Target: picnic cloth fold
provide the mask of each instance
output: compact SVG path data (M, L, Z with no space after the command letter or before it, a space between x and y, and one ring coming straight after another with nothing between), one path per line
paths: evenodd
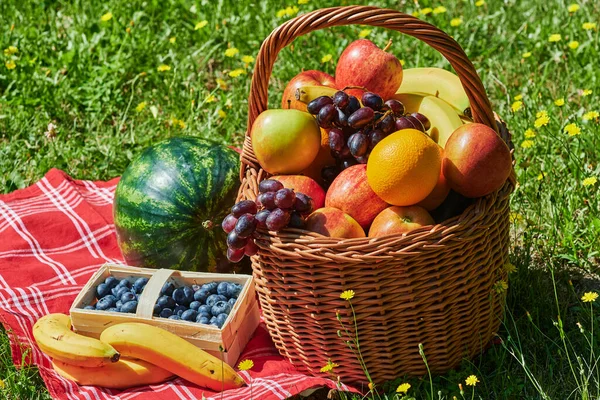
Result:
M53 168L40 181L29 187L0 197L0 319L10 338L13 361L17 366L35 363L53 399L98 399L145 400L164 399L222 399L226 400L259 399L284 399L310 388L324 386L335 388L337 384L331 380L303 375L279 355L263 325L259 326L240 358L253 360L254 368L240 373L249 386L216 394L179 378L163 384L139 387L121 391L78 385L61 377L53 371L49 358L40 351L32 337L32 327L37 319L49 313L68 313L71 303L93 273L105 262L123 262L116 239L112 213L112 201L118 178L103 182L73 179L62 171Z

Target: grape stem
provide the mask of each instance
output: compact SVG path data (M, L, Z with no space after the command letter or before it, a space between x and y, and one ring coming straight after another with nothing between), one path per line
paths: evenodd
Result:
M387 52L390 47L391 47L392 43L392 39L389 39L388 43L387 44L383 50L385 52Z

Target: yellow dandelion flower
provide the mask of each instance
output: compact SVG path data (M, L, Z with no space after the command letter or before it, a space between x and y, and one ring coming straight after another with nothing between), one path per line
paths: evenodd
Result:
M509 274L516 272L517 269L515 265L509 262L507 262L504 267L505 271Z
M504 280L500 280L496 282L495 282L493 286L493 290L497 293L499 294L504 292L508 289L508 285L506 281Z
M548 124L550 120L547 114L544 114L540 116L535 120L534 125L535 128L539 128Z
M405 61L402 59L398 60L400 61L402 67L403 66L405 65Z
M360 31L358 35L360 38L364 38L368 36L371 32L371 30L369 29L364 29Z
M581 298L582 301L585 302L594 302L598 297L598 293L594 292L586 292Z
M249 55L246 55L241 58L241 59L243 63L249 64L255 61L254 57Z
M591 30L596 29L597 25L597 23L593 22L587 22L583 24L582 27L585 30Z
M205 100L205 103L209 103L216 102L217 100L217 98L213 95L211 94L207 96Z
M371 391L373 390L375 386L374 385L372 382L369 382L368 387Z
M533 146L535 142L532 140L524 140L521 144L521 148L523 148L525 149L533 147Z
M219 88L223 90L227 90L228 89L228 85L226 81L220 78L218 78L217 77L216 82L219 86Z
M243 69L236 69L229 72L229 74L230 77L238 77L241 75L245 75L246 73L247 72Z
M335 368L339 366L338 364L330 362L332 361L330 360L329 360L326 365L321 368L320 371L323 372L323 373L332 371Z
M286 15L286 11L285 9L281 9L279 10L278 10L276 14L277 18L281 18L285 16Z
M332 60L332 56L331 54L327 54L323 56L321 60L321 63L326 63Z
M206 20L204 20L199 22L195 25L194 30L199 30L203 28L208 25L208 21Z
M555 99L554 103L556 106L561 107L565 104L565 102L564 98L560 98L556 100Z
M5 67L10 70L15 69L16 67L16 65L14 61L12 60L7 60L5 63Z
M113 18L113 14L110 12L105 13L107 14L102 15L100 19L101 19L102 22L106 22L111 20Z
M577 41L571 41L570 43L569 41L568 47L573 50L574 50L578 48L580 43Z
M177 126L181 129L185 129L186 125L184 121L178 119L173 117L172 119L171 117L171 125L173 126Z
M140 112L144 110L147 104L145 101L141 101L136 107L135 110L136 112Z
M415 17L417 17L421 14L420 13L417 9L416 11L413 11L411 15Z
M588 96L592 94L594 92L590 89L586 89L582 91L582 96Z
M5 56L7 56L7 57L15 54L18 53L18 48L14 46L10 46L3 50Z
M600 116L600 114L596 111L590 111L586 113L582 117L584 121L590 121L588 120L598 119Z
M236 48L235 47L231 48L228 48L225 52L225 56L229 57L233 57L237 55L239 52L240 51Z
M574 123L572 123L565 126L564 131L566 134L567 132L569 136L575 136L580 134L581 133L581 129Z
M548 116L548 112L545 110L541 110L536 113L536 118L540 118L545 116L546 117Z
M254 363L253 361L249 359L245 359L238 364L238 369L241 371L245 371L249 370L254 367Z
M596 184L598 180L597 179L596 177L587 177L589 178L585 178L582 182L583 186L591 186Z
M355 294L356 293L352 290L347 290L343 292L342 292L340 296L340 298L345 300L349 300L353 298L354 298Z
M485 1L483 0L478 0L475 4L476 7L480 7L484 5L485 3Z
M173 44L176 42L176 37L171 37L170 39L169 37L169 41L172 45Z
M577 4L570 4L568 7L568 11L569 13L573 13L577 12L580 8L581 7Z
M474 375L469 375L471 376L467 377L465 383L469 386L476 386L476 384L480 382L476 376Z
M6 385L4 380L0 379L0 389L4 389Z
M157 70L160 72L165 72L171 70L171 67L165 64L162 64L158 66Z
M509 221L512 223L523 221L524 219L523 215L519 213L515 212L510 212L509 217Z
M523 99L523 95L521 94L517 95L513 98L517 101L521 100Z
M544 178L544 174L542 173L541 173L537 176L537 180L540 181Z
M447 9L443 6L439 6L433 9L433 14L439 14L446 13L447 11Z
M299 9L297 6L288 6L287 8L279 10L276 15L277 15L278 18L281 18L285 16L289 16L290 17L295 15L298 13Z
M298 4L301 5L306 4L310 1L308 0L298 0Z
M524 52L522 55L523 58L527 58L531 57L532 53L530 52Z
M425 7L427 8L423 8L420 12L421 15L427 15L431 13L432 13L433 9L429 7Z
M522 107L523 106L523 102L521 101L515 101L511 106L512 111L515 112L519 111Z
M222 119L224 119L227 115L223 110L219 109L218 112L219 117Z
M453 27L456 27L462 24L463 22L462 18L454 18L450 21L450 25Z
M232 107L232 100L229 98L228 98L225 103L225 106L229 109L233 108Z
M549 36L548 41L551 42L557 42L561 41L562 37L560 34L553 34Z
M403 393L403 394L407 393L411 386L409 383L403 383L399 385L396 390L396 393Z
M525 138L532 138L536 137L536 133L533 129L529 128L524 133Z

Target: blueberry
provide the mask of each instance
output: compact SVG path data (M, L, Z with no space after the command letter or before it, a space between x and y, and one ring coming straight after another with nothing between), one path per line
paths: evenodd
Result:
M112 308L108 308L106 311L116 312L120 312L120 309L116 307L110 307Z
M163 308L161 312L159 314L160 317L164 318L168 318L173 314L173 310L169 308Z
M181 320L181 317L177 315L170 315L172 316L168 317L168 319L179 320Z
M207 298L210 296L210 292L204 289L200 289L194 293L194 300L199 302L201 303L205 303Z
M161 295L171 296L175 288L174 284L171 282L166 282L163 286L161 290Z
M114 296L119 299L125 293L129 292L130 290L126 287L119 287L112 290L116 290L116 293L113 292Z
M217 326L216 319L216 317L214 316L210 318L209 323L209 324Z
M202 304L198 301L194 301L190 303L189 308L197 311Z
M114 296L110 294L103 297L104 300L107 301L113 306L115 305L118 299Z
M196 284L193 284L191 287L194 292L196 292L196 291L200 290L201 286Z
M216 317L215 322L216 322L218 327L221 329L227 319L228 315L223 313L221 314L220 314Z
M237 300L237 298L233 298L233 297L228 300L228 304L233 308Z
M163 295L158 299L157 304L163 308L167 308L174 309L176 305L175 301L169 296L165 295Z
M173 314L175 314L179 316L181 316L183 312L187 310L187 307L181 305L177 305L173 310Z
M131 286L131 285L130 281L126 279L122 279L116 286L117 287L123 287L130 288Z
M115 307L120 308L122 307L123 303L122 301L118 300L115 305Z
M192 287L184 286L179 288L178 288L173 292L172 297L177 303L181 305L188 306L194 299L194 291L190 288Z
M227 299L225 296L213 294L214 295L211 295L207 298L206 303L207 305L212 307L214 305L218 302L221 301L227 301Z
M141 293L143 290L148 281L148 278L142 277L140 277L134 282L132 286L136 291L137 293Z
M231 305L226 301L219 301L215 304L214 304L211 310L211 314L214 316L217 316L221 314L228 314L231 310Z
M227 282L220 282L217 287L217 294L225 296L227 296L227 295L229 288L229 283Z
M92 305L88 305L84 307L84 309L89 310L95 310L96 308L96 307Z
M231 298L237 298L241 292L243 287L242 286L242 285L234 283L231 283L228 287L227 296Z
M203 313L198 312L197 317L197 318L201 316L206 317L207 319L211 319L209 318L213 317L210 313L206 313L202 312Z
M218 282L210 282L203 285L202 284L202 289L204 289L210 293L213 294L217 294L217 292Z
M96 296L98 299L102 298L107 295L111 293L111 288L108 284L104 283L100 283L96 289Z
M206 305L202 305L197 309L198 313L211 314L211 308L213 307Z
M153 311L153 315L155 316L159 315L162 310L162 306L161 308L158 304L155 304L154 307Z
M118 285L119 281L118 279L112 276L110 276L106 278L104 283L108 285L111 288L113 288Z
M130 301L123 304L121 308L121 311L127 313L135 313L137 309L138 302L134 300L132 301Z
M130 301L135 301L137 296L129 291L121 295L120 299L124 304Z
M190 309L188 309L181 314L181 318L182 320L194 322L197 316L197 311Z
M206 324L206 325L210 324L210 319L204 315L198 314L196 321L197 323Z
M114 305L112 304L111 304L110 300L105 300L105 298L101 298L96 304L96 310L107 310L107 309L112 307Z

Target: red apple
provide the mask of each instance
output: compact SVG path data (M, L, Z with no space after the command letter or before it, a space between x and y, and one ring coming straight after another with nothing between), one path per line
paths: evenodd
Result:
M435 209L442 204L448 195L451 189L447 181L444 176L442 171L439 176L438 181L430 194L423 200L416 205L424 208L429 211L431 211Z
M304 86L327 86L336 89L334 77L326 73L316 70L308 70L300 73L291 79L284 90L281 104L281 108L286 109L291 108L307 112L306 104L297 100L295 96L297 88Z
M446 143L442 167L443 173L452 189L465 196L471 198L482 197L500 189L510 174L512 166L512 161L509 148L493 129L483 124L477 123L470 123L462 126L455 130Z
M402 83L403 73L402 66L399 60L392 54L386 52L387 47L383 50L378 47L372 42L366 39L361 39L353 42L344 50L338 61L335 75L336 81L336 85L340 90L347 86L361 86L372 92L376 93L386 100L392 98ZM352 89L347 92L354 95L360 99L362 95L363 90Z
M321 172L323 168L328 166L332 166L336 164L335 160L331 154L331 152L329 144L328 131L322 128L321 129L321 147L317 155L311 164L305 169L298 174L304 175L311 178L317 182L321 185L325 185L325 181L323 180Z
M306 220L306 230L318 233L328 237L347 238L358 238L366 236L364 231L361 227L352 217L340 210L335 208L326 207L314 211Z
M300 175L281 175L277 176L274 176L269 179L277 180L283 184L285 188L293 189L296 192L304 193L312 198L313 202L313 209L318 209L323 207L325 202L325 191L316 181L306 176Z
M432 225L435 223L432 217L424 208L417 206L392 206L382 211L374 220L369 231L369 237L378 237L393 234L402 234L427 225Z
M368 184L366 170L368 165L364 164L357 164L342 171L334 180L328 190L325 201L325 206L338 208L352 217L366 230L373 220L388 204L378 196L375 193Z

